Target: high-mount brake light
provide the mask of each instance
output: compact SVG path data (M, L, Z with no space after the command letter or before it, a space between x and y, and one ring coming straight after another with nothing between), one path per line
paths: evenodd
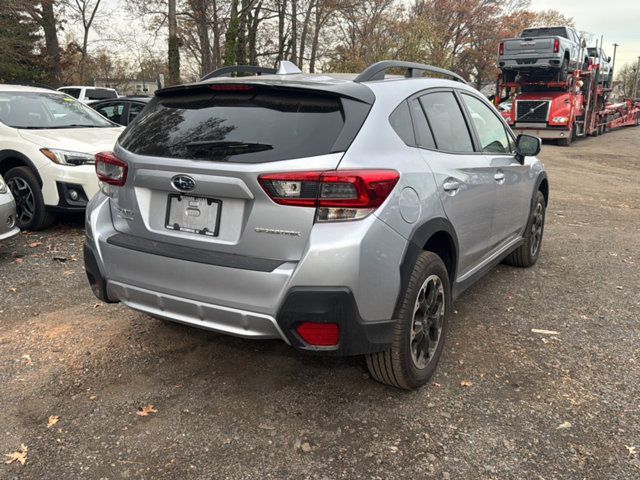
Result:
M112 152L102 152L95 155L95 169L99 180L107 184L115 186L123 186L127 180L128 167L127 163L120 159Z
M219 91L247 91L254 90L253 86L246 85L230 84L214 84L210 86L210 90Z
M343 171L326 171L292 172L260 175L259 181L268 196L275 202L282 205L293 206L311 207L316 208L316 221L320 222L354 220L365 218L383 203L392 191L399 180L399 173L394 170L347 170Z
M560 40L556 38L554 41L553 53L559 53L560 49Z
M499 55L503 55L504 53L504 42L500 42L499 47Z

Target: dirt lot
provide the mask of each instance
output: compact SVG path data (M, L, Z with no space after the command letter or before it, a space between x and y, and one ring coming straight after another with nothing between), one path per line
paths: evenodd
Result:
M640 128L618 131L565 148L545 144L542 156L549 170L552 191L541 261L529 271L500 266L458 300L444 357L430 386L410 394L372 382L360 359L323 359L300 355L279 341L255 342L222 336L155 320L118 305L97 304L86 283L82 263L82 219L71 219L44 233L24 234L0 246L0 453L12 453L23 444L29 448L25 466L0 464L0 478L351 478L640 478L640 156ZM158 411L143 417L135 413L148 404ZM558 330L558 335L533 334L531 329ZM49 416L60 416L56 424L47 428Z

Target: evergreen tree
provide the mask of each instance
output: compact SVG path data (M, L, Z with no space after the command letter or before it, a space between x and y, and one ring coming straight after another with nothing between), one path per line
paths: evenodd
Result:
M10 9L0 9L0 83L33 83L42 82L46 75L44 71L42 59L38 53L37 46L41 39L38 25L29 17L22 12Z

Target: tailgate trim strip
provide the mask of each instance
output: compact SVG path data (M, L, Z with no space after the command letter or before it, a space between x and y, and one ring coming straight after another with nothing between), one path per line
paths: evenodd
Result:
M264 272L272 272L286 262L282 260L267 259L221 252L215 252L199 248L187 247L139 237L123 233L116 233L106 239L108 244L118 247L138 251L144 253L193 262L198 263L231 268Z

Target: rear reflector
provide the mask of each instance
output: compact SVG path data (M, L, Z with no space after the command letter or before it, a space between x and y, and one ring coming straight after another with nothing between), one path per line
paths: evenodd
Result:
M280 205L312 207L317 209L316 221L358 220L367 216L382 204L393 190L399 179L399 173L394 170L344 170L346 171L302 172L283 173L260 175L259 181L265 191L272 200Z
M107 184L117 186L122 186L125 184L127 177L128 167L127 163L115 156L114 152L102 152L95 155L95 169L99 180Z
M296 329L296 331L307 344L311 346L321 346L325 347L338 345L339 341L339 328L338 324L332 323L322 323L306 322L299 325Z

